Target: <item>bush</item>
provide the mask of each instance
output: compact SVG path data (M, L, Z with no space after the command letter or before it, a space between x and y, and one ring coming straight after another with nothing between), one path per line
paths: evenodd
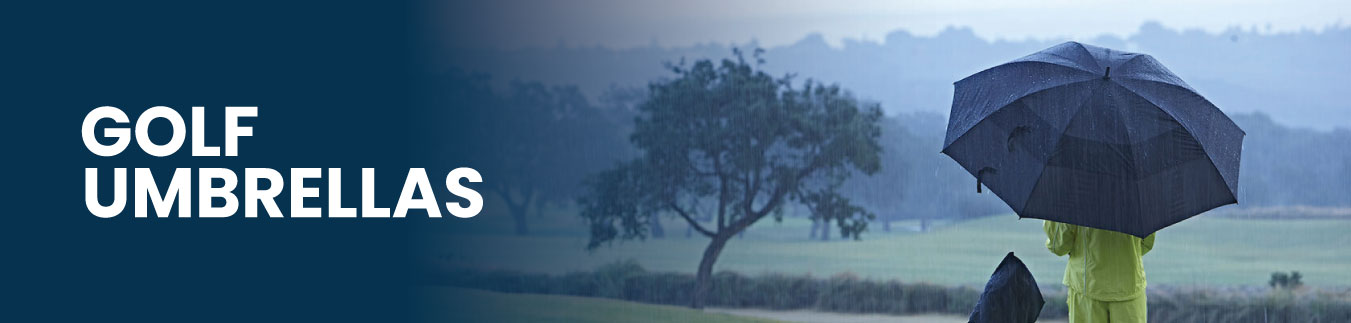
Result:
M625 261L613 263L601 266L594 273L591 278L595 288L593 295L597 297L620 299L627 299L626 294L627 293L626 286L629 280L646 275L646 270L635 261L631 259Z
M1297 271L1293 271L1288 274L1281 272L1273 272L1268 285L1273 288L1288 289L1296 289L1302 285L1302 275Z
M833 312L903 314L936 313L968 315L975 305L981 290L967 286L952 287L926 283L905 283L893 280L883 281L863 279L851 273L845 273L822 279L810 276L770 273L749 277L730 270L714 274L709 306L782 310L808 309ZM1165 287L1151 288L1148 298L1150 322L1351 322L1351 290L1335 293L1321 290L1288 288L1235 290L1207 289L1178 289ZM456 270L429 273L424 279L427 283L512 293L555 294L618 299L646 303L685 306L690 303L696 279L690 274L647 271L633 260L604 265L593 272L576 272L555 276L504 271ZM1044 289L1045 306L1040 314L1042 319L1059 319L1067 316L1066 294L1062 291ZM1285 286L1300 286L1297 272L1285 276Z
M819 279L806 275L791 275L772 273L752 277L729 271L714 274L709 304L713 306L783 310L811 309L836 312L904 314L921 313L936 313L969 314L979 296L979 291L968 287L948 287L925 283L904 283L896 281L877 281L862 279L851 273L836 275L828 279ZM648 272L632 260L604 265L593 272L576 272L555 276L499 271L462 270L430 273L425 279L428 283L513 293L536 293L608 298L667 305L686 305L690 302L695 283L692 274Z
M1051 294L1044 294L1043 296L1045 303L1039 317L1043 319L1053 319L1068 318L1068 313L1067 294L1061 293L1053 293Z
M752 297L761 300L753 303L753 307L758 307L777 310L806 309L815 307L821 292L821 283L807 275L793 276L774 273L760 276L749 283L750 290L746 291Z

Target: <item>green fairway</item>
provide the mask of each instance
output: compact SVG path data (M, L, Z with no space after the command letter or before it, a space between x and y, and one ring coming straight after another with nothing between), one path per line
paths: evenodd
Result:
M419 304L417 309L420 322L496 322L500 323L523 322L689 322L732 323L778 322L770 320L750 318L714 313L706 313L688 308L593 298L526 294L509 294L448 287L428 287L418 288Z
M906 232L882 233L875 223L861 241L841 240L826 242L806 240L808 222L799 218L785 219L783 224L766 221L754 225L744 239L732 239L716 265L716 270L732 270L751 275L764 272L807 273L821 277L847 272L874 279L897 279L908 282L923 281L945 284L983 284L1006 252L1013 251L1024 260L1042 285L1060 283L1066 258L1053 257L1043 246L1042 220L1020 220L1010 214L963 222L921 233ZM1219 218L1202 215L1159 232L1155 249L1144 258L1150 284L1185 285L1265 285L1272 272L1301 271L1306 285L1351 286L1351 238L1351 220L1248 220ZM580 233L555 232L548 234L523 237L491 234L425 234L419 245L429 248L423 252L457 265L549 273L591 270L600 265L624 259L634 259L651 271L693 272L707 240L700 237L683 238L684 225L668 221L668 238L619 243L590 252L585 251L586 238Z

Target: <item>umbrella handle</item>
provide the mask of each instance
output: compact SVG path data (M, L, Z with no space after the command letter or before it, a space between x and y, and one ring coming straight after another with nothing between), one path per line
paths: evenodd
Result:
M995 168L989 167L984 167L977 172L976 177L977 181L976 190L978 194L982 193L982 188L981 188L983 180L983 175L988 172L992 174L996 174L997 172Z
M1016 126L1010 133L1008 137L1006 145L1008 152L1013 152L1014 148L1015 138L1030 133L1029 127L1025 126Z

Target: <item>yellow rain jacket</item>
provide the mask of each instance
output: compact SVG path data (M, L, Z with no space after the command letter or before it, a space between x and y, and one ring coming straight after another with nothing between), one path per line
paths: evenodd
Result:
M1064 283L1070 290L1095 300L1110 302L1132 300L1144 295L1146 280L1141 258L1152 249L1155 239L1154 233L1143 239L1127 234L1049 221L1044 221L1044 229L1048 237L1046 245L1051 252L1058 256L1070 255L1064 275ZM1087 274L1087 287L1083 286L1085 282L1084 274Z

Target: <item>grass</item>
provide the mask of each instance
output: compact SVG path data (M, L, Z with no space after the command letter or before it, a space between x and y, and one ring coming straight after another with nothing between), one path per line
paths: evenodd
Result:
M1266 219L1270 220L1287 219L1351 219L1351 208L1343 207L1286 206L1278 206L1274 207L1226 208L1217 210L1211 213L1218 216L1231 218L1250 219Z
M498 293L449 287L420 287L418 300L422 302L417 309L422 322L497 322L501 323L522 322L690 322L737 323L778 322L772 320L742 317L725 314L709 313L682 307L655 305L604 299L566 296Z
M982 285L1006 252L1012 251L1022 258L1042 285L1059 285L1066 259L1055 257L1044 249L1043 221L1004 215L953 224L925 233L904 232L882 233L878 223L858 241L807 241L808 221L792 217L779 224L769 220L754 225L744 238L731 241L716 265L716 270L732 270L747 274L774 272L828 276L848 271L869 279L896 279L908 282L924 281L942 284ZM1155 249L1144 258L1150 284L1183 285L1265 285L1272 272L1301 271L1305 284L1320 286L1351 286L1351 230L1351 221L1312 219L1288 220L1233 219L1202 215L1159 232ZM536 218L539 235L523 236L459 232L422 234L416 242L424 255L432 255L456 265L546 273L561 273L591 270L603 264L633 258L651 271L693 272L707 240L699 237L683 238L684 226L671 221L667 223L668 238L614 244L591 252L585 250L586 238L581 231L569 231L582 226L574 217L550 216ZM470 224L467 228L499 226L506 216L491 215Z

